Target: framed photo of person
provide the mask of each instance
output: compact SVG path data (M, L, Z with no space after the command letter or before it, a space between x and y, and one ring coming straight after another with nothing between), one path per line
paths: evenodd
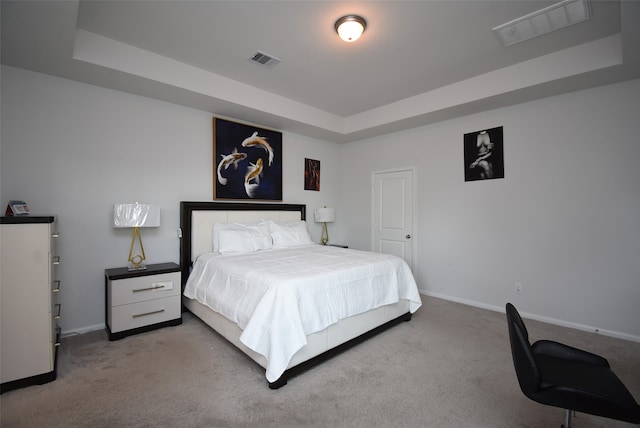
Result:
M503 130L503 126L489 129L477 131L470 133L464 134L464 169L465 181L487 180L492 179L504 178Z

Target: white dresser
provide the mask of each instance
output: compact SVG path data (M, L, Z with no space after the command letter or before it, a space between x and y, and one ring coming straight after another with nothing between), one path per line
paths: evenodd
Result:
M56 297L60 289L60 282L56 280L56 267L60 262L60 258L56 254L57 235L55 217L16 216L18 217L0 217L1 262L0 267L0 360L1 392L25 386L53 381L56 377L56 359L59 342L59 329L56 321L60 316L60 306L57 301Z

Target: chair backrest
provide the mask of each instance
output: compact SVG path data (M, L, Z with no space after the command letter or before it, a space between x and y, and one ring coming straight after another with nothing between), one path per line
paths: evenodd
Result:
M527 330L517 310L511 303L507 303L506 308L506 313L508 325L512 355L514 366L521 390L527 397L531 393L535 392L540 388L541 378L529 340Z

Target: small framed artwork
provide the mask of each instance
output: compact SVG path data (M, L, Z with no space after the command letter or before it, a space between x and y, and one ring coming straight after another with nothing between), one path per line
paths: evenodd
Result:
M29 208L25 201L14 200L10 200L5 211L5 215L10 216L25 216L29 215Z
M304 179L304 190L320 191L320 161L311 159L305 158Z
M503 132L503 127L497 127L495 128L464 134L464 153L465 175L465 181L471 181L504 178Z
M213 199L219 199L244 200L242 199L282 201L282 133L276 131L213 117L213 151L214 159Z

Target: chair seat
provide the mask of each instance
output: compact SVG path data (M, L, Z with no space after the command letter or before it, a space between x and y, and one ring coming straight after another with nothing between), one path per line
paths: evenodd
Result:
M541 382L539 390L531 393L530 398L541 403L556 406L560 405L565 408L580 412L613 418L633 423L640 423L640 409L629 391L611 369L607 366L597 365L567 360L547 355L536 354L534 355L540 374Z
M640 407L622 382L611 369L608 361L604 357L557 342L548 340L539 340L531 346L528 332L517 310L511 303L506 303L506 310L511 348L514 365L521 390L528 398L543 404L566 409L564 427L571 428L571 410L633 423L640 423Z

